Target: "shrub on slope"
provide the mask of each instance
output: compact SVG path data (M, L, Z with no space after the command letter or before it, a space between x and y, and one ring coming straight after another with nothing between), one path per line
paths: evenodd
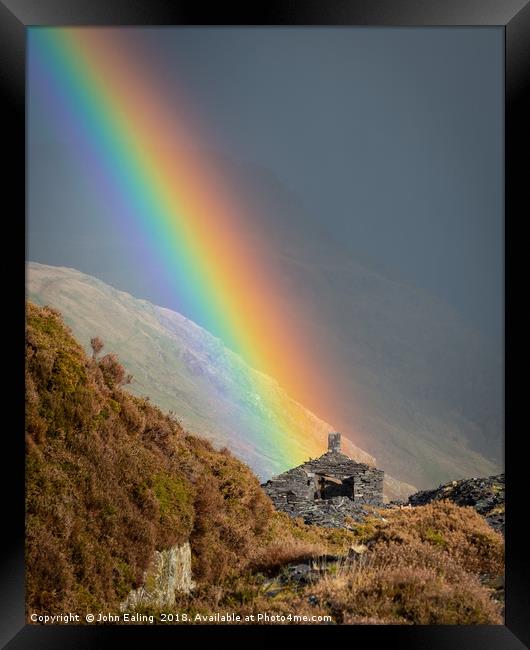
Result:
M502 624L502 605L492 598L492 592L484 583L489 579L502 577L504 570L504 538L491 528L481 516L470 507L461 507L445 500L419 507L384 511L384 520L374 518L357 527L357 532L368 546L368 550L360 562L321 582L314 591L314 597L337 614L339 621L349 623L483 624Z

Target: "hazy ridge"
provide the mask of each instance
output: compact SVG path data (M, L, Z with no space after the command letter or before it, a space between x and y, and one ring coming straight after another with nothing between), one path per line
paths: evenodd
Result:
M158 405L177 414L186 428L207 437L219 447L227 446L263 479L286 468L278 460L278 455L272 444L270 428L274 424L248 379L255 371L248 368L240 357L224 347L221 341L182 315L119 291L92 277L72 269L29 263L27 273L27 291L29 300L41 305L47 304L61 311L67 323L88 352L90 338L98 334L104 341L106 351L116 353L135 378L129 389L135 394L148 396ZM261 381L266 383L271 402L290 415L293 434L300 425L312 432L325 452L327 434L333 427L287 396L274 380L260 375ZM405 484L389 476L386 483L386 494L391 498L402 497L414 490L414 486ZM345 439L345 451L356 460L373 464L375 458ZM249 438L246 431L258 431L258 437ZM302 458L308 454L301 448Z

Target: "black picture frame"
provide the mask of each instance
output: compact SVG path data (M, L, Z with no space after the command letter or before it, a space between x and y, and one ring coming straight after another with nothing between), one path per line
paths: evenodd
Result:
M526 159L530 146L526 118L530 113L530 3L526 0L287 0L241 6L219 3L207 8L198 3L175 0L0 0L0 80L2 97L4 158L8 163L3 176L4 212L4 253L2 257L10 332L7 346L13 365L4 396L13 423L3 431L2 507L4 511L3 549L0 573L0 643L10 649L105 648L131 637L134 642L149 643L228 642L239 636L252 637L252 644L270 646L279 631L283 643L300 643L300 632L308 632L315 642L334 644L341 638L353 647L388 643L395 647L440 649L467 648L519 649L530 646L530 591L525 508L522 499L526 489L524 431L514 429L510 393L505 389L505 458L507 489L506 560L506 626L410 626L361 626L342 628L335 626L239 628L235 627L160 627L39 626L25 624L24 587L24 446L22 434L24 390L22 333L24 324L25 273L25 51L26 27L36 25L230 25L454 26L502 26L505 34L505 354L506 379L511 368L508 332L512 325L507 313L511 302L508 280L513 259L510 252L527 193Z

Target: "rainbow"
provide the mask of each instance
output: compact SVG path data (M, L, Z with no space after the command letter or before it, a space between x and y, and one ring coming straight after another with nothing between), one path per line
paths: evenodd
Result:
M330 374L316 355L317 346L305 338L303 323L276 300L276 273L267 262L267 242L257 248L248 235L248 211L196 154L200 129L182 92L178 111L165 100L165 88L132 43L127 30L94 28L30 28L28 38L29 86L36 85L59 132L67 131L83 144L82 156L105 199L120 205L120 227L134 230L148 243L154 259L163 263L165 279L178 299L181 312L213 333L257 371L247 377L269 417L267 453L279 459L279 466L286 467L323 453L323 435L316 435L305 422L293 427L294 411L288 412L271 397L270 384L260 381L260 372L274 378L293 396L303 395L308 382L320 381L319 391L328 391ZM265 435L249 431L248 436Z

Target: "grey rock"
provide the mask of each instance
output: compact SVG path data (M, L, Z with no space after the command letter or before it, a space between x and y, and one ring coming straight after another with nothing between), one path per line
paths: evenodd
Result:
M196 586L192 580L191 567L191 548L187 541L184 545L177 545L169 549L161 551L155 551L154 557L150 565L144 574L142 586L137 589L130 591L126 598L120 605L120 611L134 610L141 606L171 607L175 604L177 592L188 593Z
M290 565L285 568L284 571L280 577L280 581L285 584L288 583L295 583L299 585L308 584L316 580L319 572L313 570L308 564L299 564L297 565Z

